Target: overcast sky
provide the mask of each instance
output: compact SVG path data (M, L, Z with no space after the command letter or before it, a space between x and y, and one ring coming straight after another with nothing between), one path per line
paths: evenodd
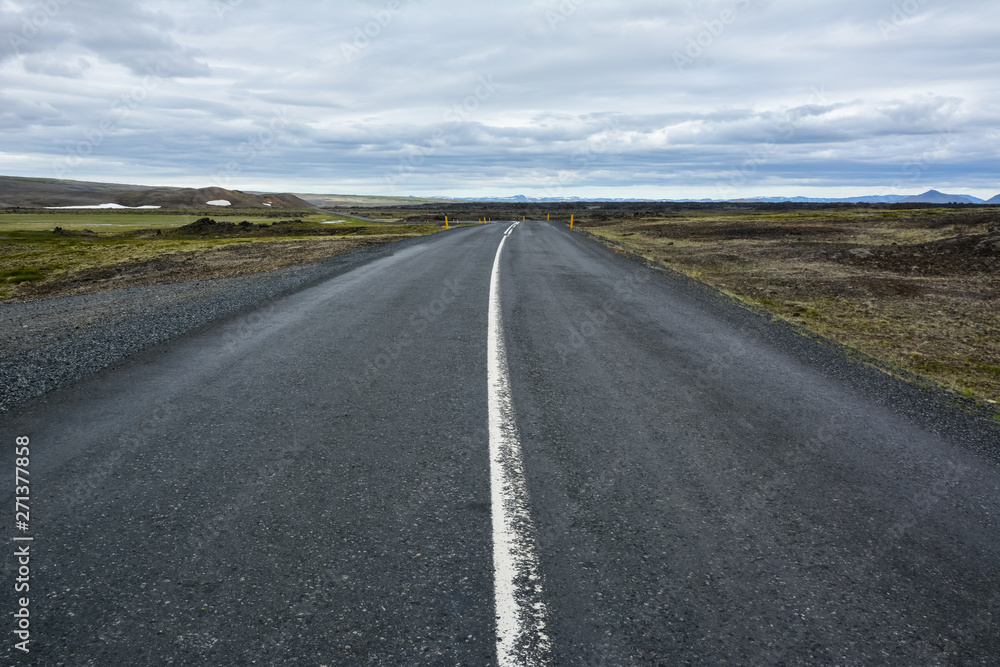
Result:
M168 2L111 0L0 1L0 174L138 183L326 193L477 196L496 195L686 198L785 195L917 194L931 187L988 198L1000 193L1000 4L993 0L562 0L522 2L178 0Z

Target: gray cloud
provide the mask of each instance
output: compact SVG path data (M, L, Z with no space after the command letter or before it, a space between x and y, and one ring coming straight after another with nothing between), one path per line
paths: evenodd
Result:
M81 78L91 66L90 62L85 58L81 57L74 60L67 60L44 55L33 54L26 57L23 64L26 72L57 77L74 78Z
M427 194L551 194L607 196L615 188L630 196L715 196L726 187L735 195L886 191L902 182L914 192L926 187L959 188L991 197L1000 186L992 161L1000 148L997 129L1000 7L970 0L901 3L852 0L688 0L671 3L571 0L473 4L427 0L265 3L261 0L174 1L58 0L36 3L0 1L0 124L5 136L0 173L204 185L223 175L233 187Z
M81 73L79 67L69 70L54 64L82 52L125 67L133 74L142 76L155 69L170 77L208 76L210 69L196 58L196 50L182 46L169 34L177 27L170 13L165 9L151 9L127 0L47 0L31 3L14 2L7 0L0 15L0 30L7 35L7 47L0 56L4 60L14 59L23 54L36 55L34 59L28 58L25 66L28 72L64 76L71 70L74 77Z

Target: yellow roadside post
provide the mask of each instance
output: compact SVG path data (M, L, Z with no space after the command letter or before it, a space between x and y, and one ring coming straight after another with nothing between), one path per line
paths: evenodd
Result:
M572 229L574 225L574 215L571 215L570 228Z
M547 221L550 221L550 215L552 214L547 214Z
M449 217L445 216L446 230L449 229L450 229L449 224L448 218Z

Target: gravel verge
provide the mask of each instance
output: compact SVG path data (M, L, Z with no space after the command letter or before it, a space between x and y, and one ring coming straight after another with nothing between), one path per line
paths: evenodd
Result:
M225 317L233 315L346 272L380 257L391 255L401 248L424 242L427 237L416 238L362 248L324 259L246 276L126 288L103 292L25 302L0 304L0 412L117 364L136 353Z

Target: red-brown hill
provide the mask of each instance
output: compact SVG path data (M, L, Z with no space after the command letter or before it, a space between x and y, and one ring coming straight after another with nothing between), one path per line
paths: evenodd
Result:
M217 187L193 188L161 187L48 179L0 176L0 207L26 207L95 206L103 204L116 204L129 207L150 206L173 209L204 209L209 201L229 201L232 208L308 209L313 207L310 203L291 194L254 194Z

